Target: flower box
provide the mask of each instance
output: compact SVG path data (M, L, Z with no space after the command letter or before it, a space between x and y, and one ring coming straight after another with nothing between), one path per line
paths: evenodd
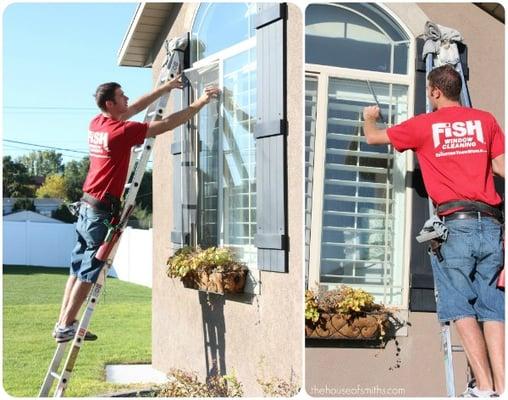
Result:
M185 247L177 251L167 262L167 275L172 278L180 278L185 288L190 288L213 293L224 294L242 293L244 289L248 270L245 265L235 260L232 250L225 248L219 248L211 247L204 250L200 248Z
M310 320L305 320L305 333L307 338L330 339L365 340L378 340L383 336L384 328L386 328L388 323L388 313L379 313L367 314L363 316L358 316L354 318L348 318L341 314L332 314L322 313L319 320L315 323Z
M372 295L359 288L354 288L343 285L334 290L314 292L308 289L305 294L305 333L307 338L330 339L363 340L381 340L390 329L390 321L391 311L383 305L375 303Z
M209 272L205 271L189 273L181 279L183 283L184 287L209 292L222 294L231 293L242 293L244 289L246 280L247 270L243 269L239 271Z

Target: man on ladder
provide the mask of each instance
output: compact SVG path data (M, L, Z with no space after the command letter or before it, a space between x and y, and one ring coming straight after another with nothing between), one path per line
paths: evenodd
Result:
M129 106L127 97L119 84L113 82L100 85L97 89L95 97L98 106L102 112L91 121L89 129L89 144L90 166L83 190L77 225L78 240L72 253L70 274L65 289L60 315L53 332L53 336L59 344L74 339L78 325L76 317L93 284L97 281L104 262L95 257L108 232L108 227L103 221L109 221L120 212L120 200L127 176L132 147L143 144L144 140L172 130L191 119L197 112L219 93L218 88L207 88L202 96L195 101L187 108L160 120L144 123L128 121L130 117L142 111L162 96L166 95L173 89L182 87L181 77L177 76L136 101ZM94 339L94 335L88 334L85 339Z
M461 106L460 97L462 82L460 74L450 65L443 65L432 70L428 75L427 96L432 106L433 112L416 116L398 125L385 129L376 128L376 122L381 112L377 105L364 108L364 133L368 144L392 144L397 151L414 150L418 158L427 192L436 206L436 214L448 228L448 237L439 247L433 246L432 265L436 287L437 311L439 322L454 321L468 360L476 380L476 385L469 386L463 397L496 397L504 392L504 292L495 285L503 263L501 198L494 189L493 173L504 178L504 135L494 117L488 112Z

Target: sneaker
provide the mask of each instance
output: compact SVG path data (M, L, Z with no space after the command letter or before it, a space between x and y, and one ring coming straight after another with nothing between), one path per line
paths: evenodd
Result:
M59 343L68 341L69 340L73 339L76 330L78 326L78 322L79 321L75 320L72 326L74 330L74 333L70 339L62 340L59 341L57 338L57 333L59 337L63 335L61 333L64 328L60 328L58 322L56 322L52 333L52 337L56 339ZM94 341L98 339L98 336L93 333L89 331L87 331L84 338L85 341Z
M73 339L76 333L77 325L77 321L70 326L62 327L57 324L55 327L54 333L54 337L57 343L62 343L67 342Z
M482 398L491 397L499 397L499 395L495 392L491 390L487 390L483 391L480 390L475 386L468 385L468 387L465 392L464 392L458 397L484 397Z

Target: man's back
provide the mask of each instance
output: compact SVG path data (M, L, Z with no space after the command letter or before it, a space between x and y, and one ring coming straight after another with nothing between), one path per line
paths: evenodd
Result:
M490 113L476 109L457 106L441 108L433 113L419 115L401 124L388 129L387 133L394 147L399 151L411 149L416 152L421 168L427 191L435 203L440 204L454 200L472 200L481 201L491 205L497 205L501 203L501 199L495 190L492 171L491 160L504 153L504 136L494 117Z

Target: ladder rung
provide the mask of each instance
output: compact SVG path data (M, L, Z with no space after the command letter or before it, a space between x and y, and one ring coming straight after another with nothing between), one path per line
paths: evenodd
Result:
M61 376L59 375L55 372L51 372L50 375L54 378L58 380L59 380Z

